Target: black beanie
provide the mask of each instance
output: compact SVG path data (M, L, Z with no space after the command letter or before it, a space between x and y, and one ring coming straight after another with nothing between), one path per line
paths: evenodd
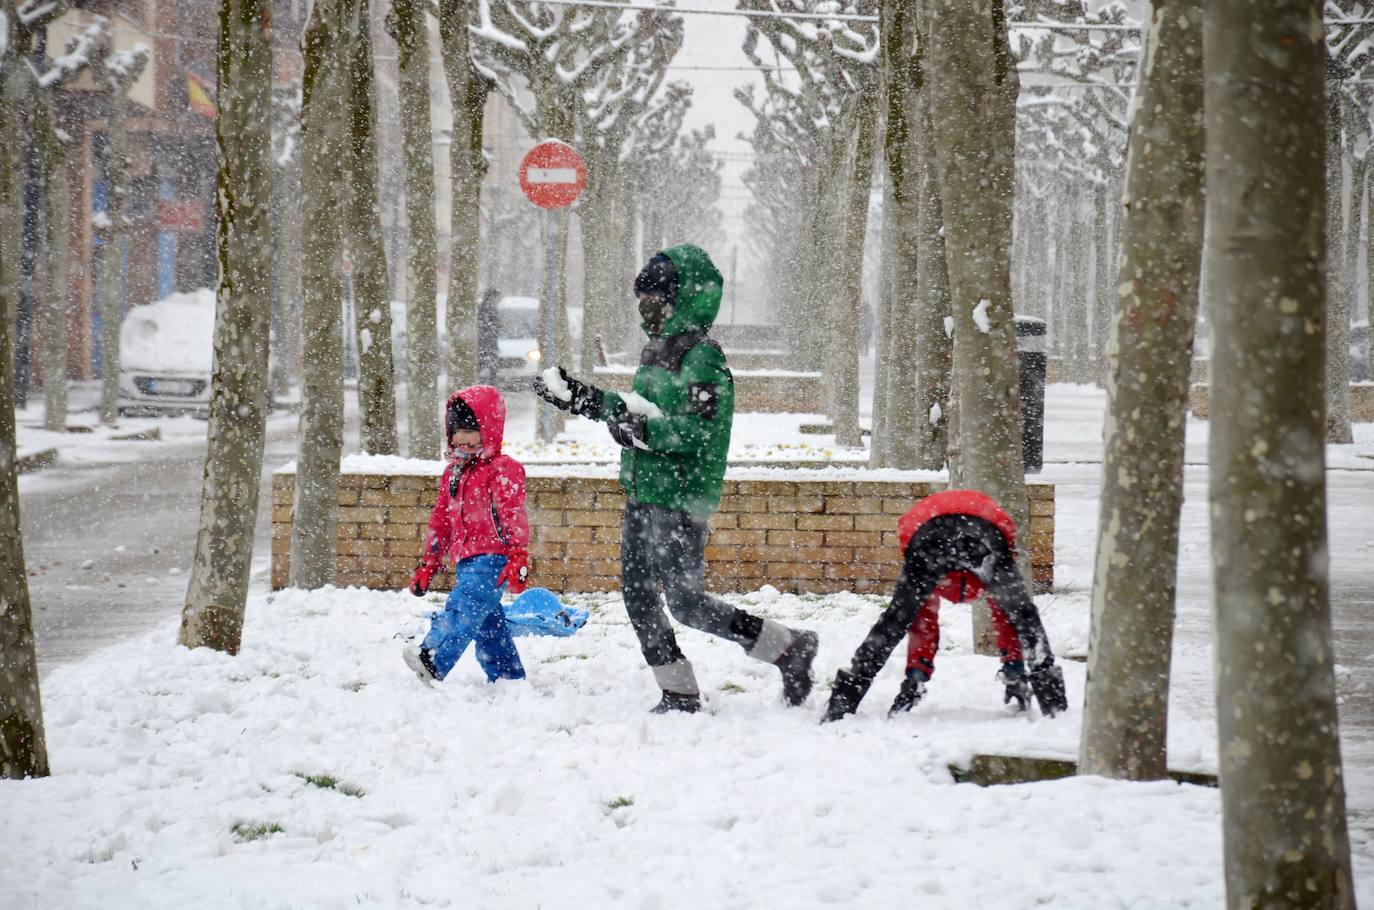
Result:
M477 418L470 406L463 399L459 398L453 401L447 409L446 420L446 438L452 436L457 430L481 430Z
M644 293L663 297L669 304L676 304L679 286L677 270L671 259L662 252L653 256L637 276L634 283L634 291L636 295Z

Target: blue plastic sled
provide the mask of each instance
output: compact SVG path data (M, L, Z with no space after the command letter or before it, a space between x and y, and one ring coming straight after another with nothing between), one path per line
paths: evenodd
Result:
M545 635L564 637L571 636L586 623L590 613L585 609L563 605L554 593L547 589L535 587L528 589L503 608L507 624L512 636Z

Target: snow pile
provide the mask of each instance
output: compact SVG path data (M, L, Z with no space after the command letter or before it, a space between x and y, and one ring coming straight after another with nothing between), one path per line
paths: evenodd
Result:
M123 368L151 371L199 372L209 376L213 361L213 339L215 312L215 295L213 289L203 288L192 292L176 293L151 304L131 308L125 317L121 329L121 364Z
M1219 906L1223 902L1218 793L1198 787L1084 779L989 789L953 784L947 766L980 751L1072 757L1076 751L1084 668L1064 661L1073 709L1055 720L1007 715L993 659L971 655L967 608L944 607L944 645L927 699L911 715L885 718L899 680L900 655L889 662L857 716L832 726L817 724L828 681L877 616L883 598L852 595L794 596L768 589L730 599L764 615L820 632L819 686L804 709L783 708L777 670L749 659L735 646L684 629L680 642L696 665L709 708L700 716L650 716L657 694L616 595L570 596L593 617L575 637L520 639L529 680L488 686L469 653L441 688L428 689L401 663L397 633L419 631L440 598L355 590L289 591L251 602L240 656L175 648L175 624L52 672L43 682L53 778L0 784L8 824L0 827L0 906L384 906L731 907L843 905L967 907ZM1187 704L1171 706L1171 750L1177 766L1214 767L1213 726ZM1052 642L1062 653L1083 646L1088 602L1080 596L1040 599Z

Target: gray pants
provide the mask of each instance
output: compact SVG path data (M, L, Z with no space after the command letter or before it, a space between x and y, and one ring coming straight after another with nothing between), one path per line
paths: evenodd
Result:
M672 626L664 610L664 599L673 618L684 625L739 643L752 657L774 664L792 643L793 631L777 622L756 617L704 592L704 550L708 532L706 517L632 501L627 504L622 521L621 555L623 599L632 625L640 641L642 651L662 690L693 695L699 692L692 667L678 647Z

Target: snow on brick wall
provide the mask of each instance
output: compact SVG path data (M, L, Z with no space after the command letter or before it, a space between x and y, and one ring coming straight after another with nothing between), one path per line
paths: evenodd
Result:
M925 482L804 479L743 480L726 478L720 510L713 516L706 555L708 589L721 592L754 591L767 584L788 592L891 592L900 564L896 527L898 517L920 498L944 487ZM619 591L620 520L625 497L613 476L528 476L527 505L532 532L531 583L559 592ZM434 500L436 479L412 474L346 474L341 477L337 584L380 589L407 588L420 553L422 532ZM1021 546L1029 546L1037 594L1048 591L1053 584L1055 490L1051 484L1030 484L1030 532L1021 536ZM273 478L272 587L279 590L288 584L294 473L278 473ZM434 589L446 590L452 576L449 572L435 578Z

